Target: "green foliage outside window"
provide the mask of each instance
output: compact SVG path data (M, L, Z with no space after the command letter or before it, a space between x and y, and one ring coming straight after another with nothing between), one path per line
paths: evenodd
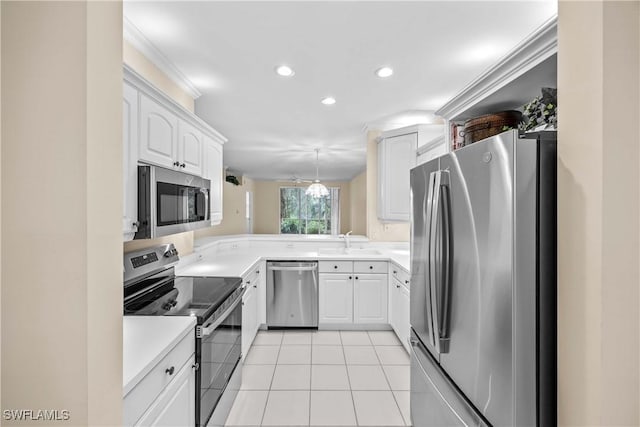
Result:
M305 194L305 188L299 187L284 187L280 189L280 230L281 234L331 234L331 196L320 198L314 198Z

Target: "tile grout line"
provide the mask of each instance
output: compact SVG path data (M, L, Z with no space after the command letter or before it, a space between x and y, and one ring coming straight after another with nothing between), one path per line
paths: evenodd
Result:
M274 366L274 372L273 372L267 395L267 397L262 413L261 421L260 422L260 426L263 426L264 418L266 414L266 409L268 405L270 394L271 396L271 389L275 375L275 371L276 371L278 365L277 361L278 361L282 344L283 336L278 347L278 353L276 358L276 362Z
M352 387L348 368L348 364L346 362L346 354L345 356L345 368L349 385L349 390L352 400L353 410L356 423L356 426L360 426L358 418L358 414L356 409L355 400ZM343 353L344 356L344 345L342 345Z
M405 426L407 426L406 420L405 420L399 405L396 398L395 394L394 394L390 384L388 384L390 389L391 394L396 405L396 407L400 415L400 418ZM387 381L388 383L388 380L386 376L386 372L384 370L384 366L385 366L382 362L376 350L374 344L374 351L379 362L380 362L380 366Z

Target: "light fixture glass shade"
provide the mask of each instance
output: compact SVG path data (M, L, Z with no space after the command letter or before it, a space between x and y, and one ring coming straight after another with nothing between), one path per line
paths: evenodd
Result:
M329 191L326 186L322 184L317 180L313 183L306 189L305 194L315 198L325 197L329 195Z

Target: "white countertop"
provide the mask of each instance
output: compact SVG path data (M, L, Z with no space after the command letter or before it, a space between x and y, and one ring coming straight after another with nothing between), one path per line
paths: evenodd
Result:
M201 259L182 267L177 267L176 274L182 276L206 276L239 277L243 276L258 262L264 260L333 260L343 259L391 261L409 273L410 259L409 250L392 249L372 247L380 252L379 254L361 254L356 252L340 254L334 253L325 253L321 251L304 251L293 249L282 249L270 250L266 248L249 248L241 250L231 251L223 255L205 256Z
M183 338L188 334L194 332L196 321L195 317L181 316L124 316L123 321L123 396L127 395L142 378Z

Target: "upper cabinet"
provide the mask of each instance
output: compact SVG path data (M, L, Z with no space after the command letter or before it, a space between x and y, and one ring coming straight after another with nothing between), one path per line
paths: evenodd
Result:
M445 119L445 136L447 148L452 146L452 125L464 124L466 120L485 114L489 114L512 109L521 110L523 106L541 93L541 87L557 87L557 15L542 25L494 65L464 88L435 113Z
M188 111L150 84L125 64L124 69L123 102L123 189L124 196L123 219L123 237L125 241L132 239L137 227L137 169L138 163L150 164L203 177L211 181L211 188L209 200L213 226L222 221L222 205L223 145L227 139L194 114Z
M380 136L378 144L378 194L377 209L378 219L383 222L410 222L410 170L417 165L417 155L419 149L434 157L446 152L446 145L444 139L444 129L442 124L434 125L417 125L385 132Z
M132 240L138 227L137 202L137 166L138 132L139 126L138 115L139 111L138 106L138 91L132 86L125 83L123 86L123 195L124 199L123 208L123 236L125 241Z
M205 136L203 141L204 151L203 159L204 161L203 176L211 181L210 204L210 216L212 225L216 225L221 222L223 215L223 200L222 196L223 188L223 158L222 145L211 138Z
M180 121L178 128L178 158L179 166L185 172L197 175L203 175L203 136L195 127L184 121Z
M178 118L166 108L146 95L141 94L140 99L140 135L139 160L145 161L159 166L163 166L169 168L175 168L179 166L178 155Z

